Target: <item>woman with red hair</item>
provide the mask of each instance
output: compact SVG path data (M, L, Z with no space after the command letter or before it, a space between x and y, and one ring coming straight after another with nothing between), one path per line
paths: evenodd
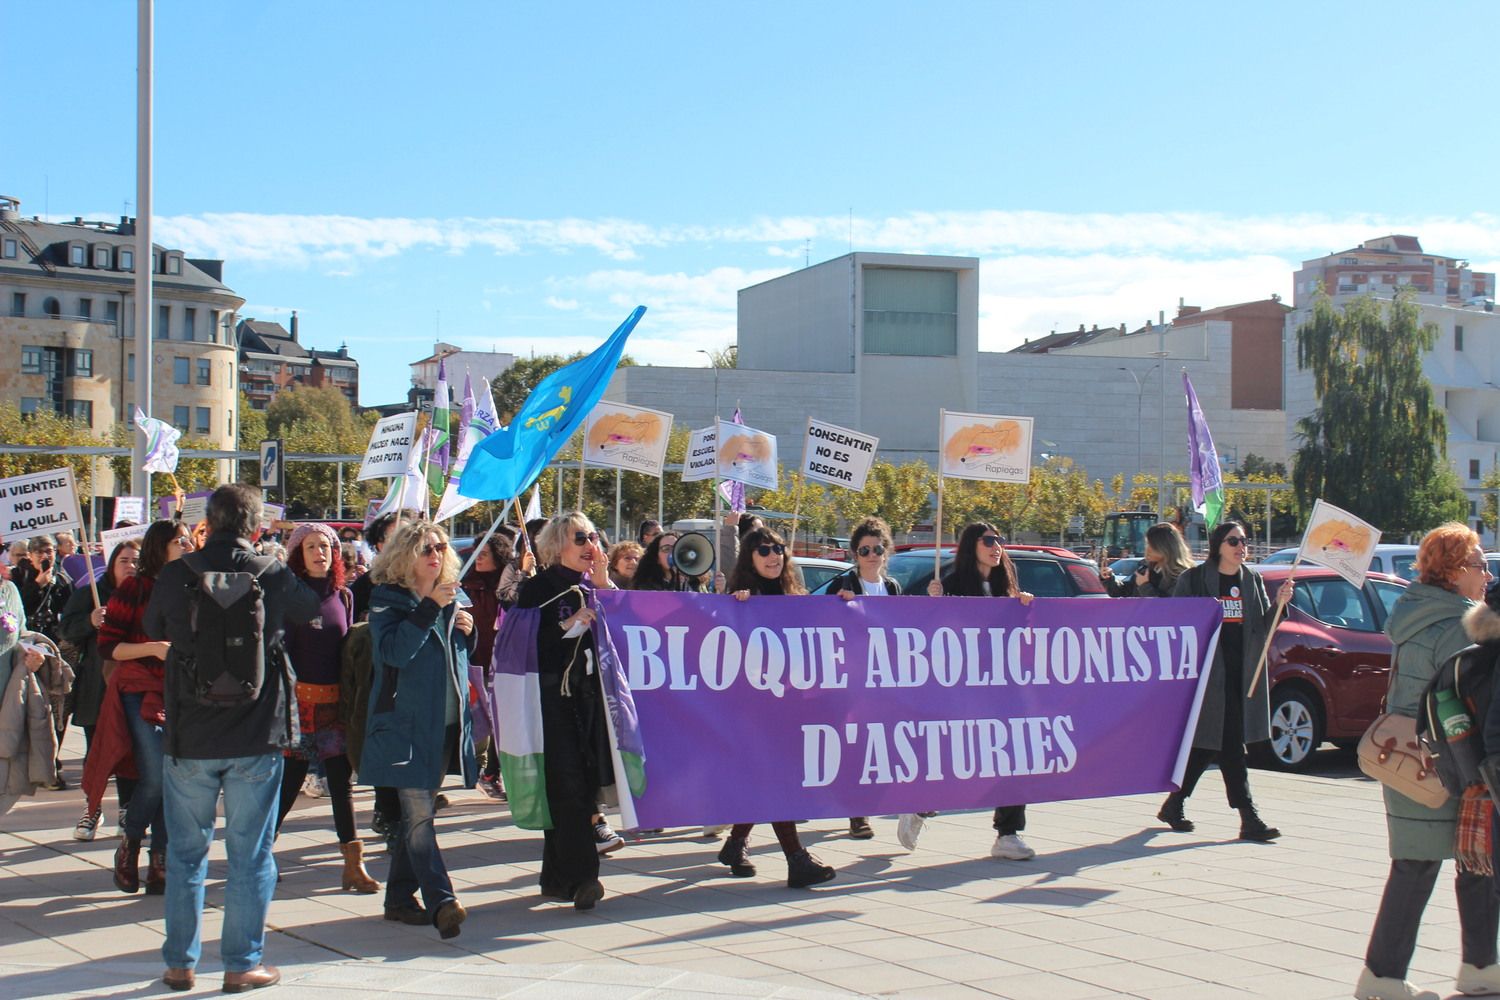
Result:
M277 831L296 801L314 756L323 764L343 865L341 888L369 894L381 888L363 867L363 850L355 829L351 790L351 765L347 755L345 729L339 717L341 646L353 620L353 597L345 583L345 566L339 557L339 540L331 527L320 523L299 524L288 541L288 567L319 594L321 605L319 615L306 624L288 627L285 645L297 679L296 697L301 739L296 747L287 751L281 786Z
M1362 998L1438 997L1405 981L1423 912L1445 859L1458 858L1455 886L1461 934L1462 957L1455 985L1458 993L1469 995L1500 993L1500 965L1496 965L1500 906L1489 869L1489 853L1468 840L1474 829L1482 829L1493 810L1482 790L1428 809L1384 785L1391 865L1355 995ZM1421 540L1416 563L1418 577L1397 600L1385 627L1395 646L1395 668L1385 702L1388 711L1415 718L1425 687L1448 658L1471 643L1462 622L1466 613L1482 604L1489 575L1478 535L1461 523L1448 523L1432 530Z

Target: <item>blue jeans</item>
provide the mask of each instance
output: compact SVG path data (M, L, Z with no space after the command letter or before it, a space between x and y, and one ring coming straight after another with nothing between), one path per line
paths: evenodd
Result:
M400 835L396 842L387 883L385 906L401 906L411 902L420 887L425 908L434 916L442 905L455 899L453 887L435 839L434 812L435 789L402 789L397 790L402 812Z
M150 846L154 851L168 847L169 833L164 820L163 799L163 769L164 737L162 728L143 719L140 713L144 693L121 693L121 700L138 775L134 789L130 796L123 823L126 837L138 841L143 838L149 825L152 836Z
M165 939L161 953L168 968L195 969L201 952L201 926L207 859L216 821L216 807L221 790L224 798L225 840L228 865L220 955L226 972L246 972L261 964L267 911L276 885L277 870L272 850L283 759L279 753L227 759L190 759L165 757L165 812L170 838L166 856Z

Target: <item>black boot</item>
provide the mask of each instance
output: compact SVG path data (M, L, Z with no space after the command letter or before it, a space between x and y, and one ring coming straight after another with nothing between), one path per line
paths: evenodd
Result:
M853 839L868 840L873 838L874 832L869 822L867 817L855 817L850 819L850 837Z
M1157 814L1157 818L1168 825L1174 832L1192 832L1195 828L1195 824L1186 818L1184 813L1185 797L1181 792L1172 792L1168 797Z
M732 836L726 839L717 856L719 862L730 867L731 873L734 877L741 878L753 877L756 873L756 868L749 858L747 839Z
M829 881L837 875L834 868L824 865L812 856L805 849L788 857L788 888L803 888Z
M120 891L130 894L138 892L140 888L139 865L140 840L123 836L117 848L113 871L114 883Z
M1241 827L1239 835L1239 839L1253 842L1266 843L1273 841L1281 835L1279 829L1267 825L1259 816L1253 804L1238 808L1241 816Z

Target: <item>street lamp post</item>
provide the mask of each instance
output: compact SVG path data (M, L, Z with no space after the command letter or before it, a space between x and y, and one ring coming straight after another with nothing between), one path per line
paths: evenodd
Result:
M703 353L709 360L714 373L714 417L717 419L719 415L719 405L720 401L719 390L719 378L718 373L719 367L715 358L712 353L704 349L698 349L697 353Z
M1131 375L1137 386L1138 394L1137 427L1137 461L1135 471L1135 476L1140 475L1142 463L1142 418L1143 392L1146 378L1159 367L1159 364L1154 364L1142 375L1137 373L1132 369L1121 365L1118 369ZM1132 485L1136 477L1132 476Z

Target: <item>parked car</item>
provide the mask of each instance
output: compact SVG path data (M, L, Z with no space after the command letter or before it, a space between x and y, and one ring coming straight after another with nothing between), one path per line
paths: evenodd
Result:
M1040 546L1007 546L1006 550L1015 565L1020 588L1039 597L1073 597L1108 598L1095 563L1077 557L1066 550ZM897 550L888 561L887 573L900 584L903 593L923 595L933 577L934 547ZM941 573L951 570L955 555L954 547L944 546ZM823 593L827 589L815 590L810 592Z
M834 578L851 568L852 563L831 559L799 556L795 558L794 565L800 572L805 586L809 593L817 592Z
M1375 548L1370 567L1371 572L1393 574L1409 582L1416 578L1415 560L1418 546L1405 544L1378 544ZM1269 566L1294 563L1299 549L1292 547L1278 550L1259 562L1258 566ZM1316 564L1315 560L1308 559L1305 564Z
M1356 588L1329 569L1304 563L1296 572L1294 598L1274 636L1268 658L1271 722L1271 740L1255 749L1256 762L1274 769L1294 771L1308 767L1314 751L1325 741L1352 747L1379 713L1389 680L1392 644L1383 630L1391 609L1408 583L1404 578L1386 573L1369 573L1363 587ZM1289 565L1260 565L1267 592L1273 594L1292 570Z

